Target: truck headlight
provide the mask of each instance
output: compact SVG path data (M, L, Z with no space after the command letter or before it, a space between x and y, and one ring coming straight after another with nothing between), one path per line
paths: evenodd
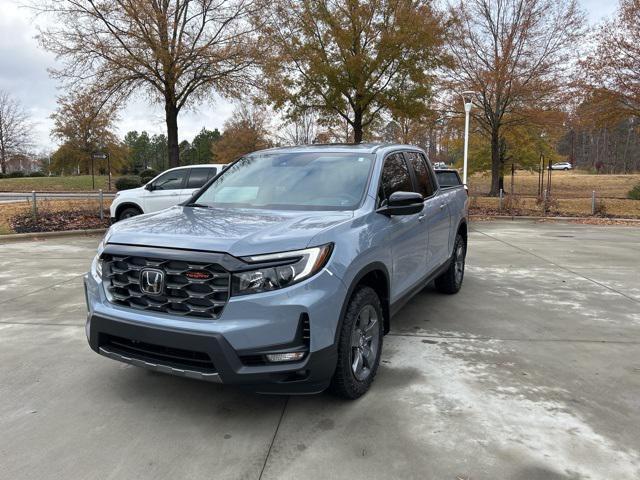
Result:
M95 270L97 275L101 280L102 278L103 271L102 268L102 262L103 262L99 255L96 255L95 262Z
M242 259L249 263L257 263L264 264L273 263L273 266L267 266L258 269L232 273L232 295L243 295L274 290L292 285L312 276L319 272L326 264L332 252L333 244L327 244L322 246L310 248L302 250L246 257Z

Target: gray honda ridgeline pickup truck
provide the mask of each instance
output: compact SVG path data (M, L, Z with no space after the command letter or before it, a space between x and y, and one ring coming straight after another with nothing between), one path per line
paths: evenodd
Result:
M395 311L432 280L440 293L457 293L463 281L467 243L467 194L462 185L442 189L423 150L407 145L359 144L355 145L318 145L258 151L237 160L181 205L115 223L106 234L84 280L88 310L86 332L91 348L101 355L130 364L185 377L245 386L261 393L316 393L329 387L342 397L357 398L368 390L379 366L384 336L390 329Z

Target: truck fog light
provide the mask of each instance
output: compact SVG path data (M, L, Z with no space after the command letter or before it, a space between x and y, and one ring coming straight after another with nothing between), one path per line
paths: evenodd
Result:
M267 360L271 362L284 362L301 360L304 356L306 352L292 352L288 353L267 354L266 356Z

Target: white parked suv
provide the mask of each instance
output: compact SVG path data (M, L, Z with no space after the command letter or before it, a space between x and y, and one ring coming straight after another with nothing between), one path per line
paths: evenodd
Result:
M554 170L562 170L566 171L572 169L572 164L569 162L558 162L551 165L551 169Z
M110 214L112 222L121 220L145 213L155 212L178 204L188 199L209 180L221 172L225 165L221 164L205 164L179 167L168 170L160 174L141 187L118 192L110 208Z

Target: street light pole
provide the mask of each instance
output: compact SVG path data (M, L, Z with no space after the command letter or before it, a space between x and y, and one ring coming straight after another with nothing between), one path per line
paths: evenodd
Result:
M467 186L468 159L468 146L469 134L470 114L472 106L472 102L474 93L473 91L466 91L461 93L462 94L464 104L465 116L464 150L463 169L463 185Z

